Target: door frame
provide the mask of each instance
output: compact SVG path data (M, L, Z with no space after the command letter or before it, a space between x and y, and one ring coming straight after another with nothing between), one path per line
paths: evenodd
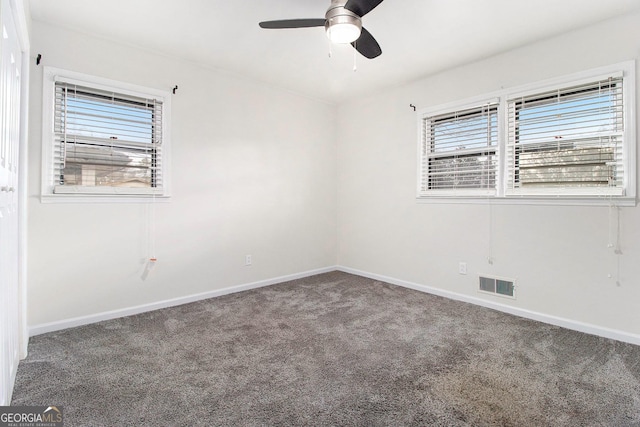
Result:
M27 214L28 188L28 126L30 67L31 62L29 28L30 16L28 8L24 0L8 0L18 35L18 40L22 54L20 99L21 97L20 116L20 132L18 170L18 281L20 329L19 333L20 345L20 358L24 359L27 355L27 349L29 337L29 331L27 321Z

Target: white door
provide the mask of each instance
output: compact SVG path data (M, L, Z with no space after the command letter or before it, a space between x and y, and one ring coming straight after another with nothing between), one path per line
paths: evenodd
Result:
M8 405L19 359L20 327L19 309L18 258L18 161L20 133L20 91L22 54L9 0L1 0L0 18L2 34L0 40L0 180L0 405Z

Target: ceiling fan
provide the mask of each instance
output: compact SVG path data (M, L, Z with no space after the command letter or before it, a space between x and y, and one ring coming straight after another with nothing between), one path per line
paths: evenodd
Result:
M367 58L372 59L380 55L382 51L374 37L363 27L361 18L380 4L384 0L331 0L331 4L326 13L324 19L291 19L260 22L259 27L267 29L285 29L294 28L325 27L326 34L333 43L349 43L361 54Z

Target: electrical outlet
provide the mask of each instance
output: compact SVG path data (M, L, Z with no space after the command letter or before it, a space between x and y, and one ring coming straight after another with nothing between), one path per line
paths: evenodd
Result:
M252 264L252 255L246 255L245 260L245 266L251 266Z
M460 262L459 265L459 274L464 275L468 274L467 273L467 264L464 262Z

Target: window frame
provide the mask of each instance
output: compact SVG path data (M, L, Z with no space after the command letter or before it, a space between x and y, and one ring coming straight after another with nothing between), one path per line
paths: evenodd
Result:
M417 178L416 199L418 203L469 203L520 204L575 205L598 205L637 206L636 119L636 100L635 61L627 61L620 63L506 89L459 101L419 110L417 114L418 143L417 156ZM508 113L509 101L515 98L533 95L605 79L622 74L623 84L622 94L624 127L622 145L624 170L622 195L613 195L597 191L597 187L589 187L585 190L565 187L569 191L542 191L516 192L507 190L508 165L507 150L509 130ZM423 121L427 117L451 113L466 106L476 106L489 102L494 99L498 99L498 138L496 184L497 190L494 194L479 194L472 191L422 191L423 176L422 165L424 160L422 147L424 142Z
M617 199L624 196L624 193L628 187L628 175L630 164L626 156L626 142L628 137L626 130L628 122L627 118L623 117L624 128L621 145L623 152L623 182L622 187L603 187L593 186L579 187L565 186L527 189L519 188L505 188L505 194L509 196L550 197L555 196L568 198L584 196L589 197L604 197ZM548 86L543 88L510 93L505 100L507 110L511 108L511 103L523 98L540 97L552 91L565 90L606 80L611 77L623 79L622 95L622 113L625 117L627 101L625 97L625 90L628 82L623 73L610 73L578 80L572 80L567 84ZM508 139L513 130L509 129L505 137L505 144L508 150L512 142ZM517 151L517 145L514 141L513 148ZM508 164L507 167L515 167L515 165ZM515 125L518 120L513 120ZM513 139L517 139L515 133Z
M501 104L498 97L478 97L459 102L455 102L429 109L422 109L418 115L418 170L417 195L418 199L436 197L448 198L463 197L492 197L496 195L501 178L500 167L500 131L502 124ZM425 121L431 118L440 116L453 115L457 112L479 109L485 106L496 104L497 114L497 124L498 140L494 150L491 146L487 146L485 151L495 151L496 160L495 177L496 184L494 188L474 188L440 189L422 190L425 180L425 170L424 163L429 161L431 157L425 151L426 139Z
M85 74L53 67L45 66L43 73L43 97L41 191L41 201L45 203L50 202L147 202L155 200L168 200L170 196L170 180L171 139L170 130L171 102L170 92ZM162 103L162 133L161 168L162 184L161 189L106 186L85 187L72 185L65 187L56 186L54 177L55 119L55 93L57 81L76 83L81 86L99 91L113 92L120 95L141 98L153 98Z

